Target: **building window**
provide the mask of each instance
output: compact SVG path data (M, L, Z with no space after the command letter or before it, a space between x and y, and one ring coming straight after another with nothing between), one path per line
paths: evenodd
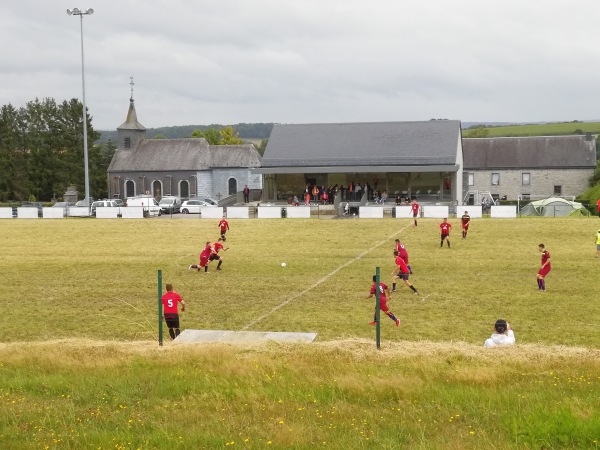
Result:
M522 185L526 186L530 185L530 173L522 173Z
M468 186L474 186L474 173L468 173Z
M498 173L492 173L491 182L492 185L494 186L498 186L500 181L500 174Z
M530 194L522 194L521 196L522 200L524 200L529 201L530 199Z
M555 185L554 188L554 195L558 195L558 196L562 195L562 186L558 185Z
M124 140L124 148L126 149L130 149L131 147L131 141L130 137L125 137Z

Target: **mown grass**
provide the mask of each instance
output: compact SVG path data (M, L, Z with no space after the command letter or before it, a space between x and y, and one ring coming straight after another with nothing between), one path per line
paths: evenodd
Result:
M600 122L564 122L562 123L532 124L522 125L503 126L493 127L485 127L488 132L488 137L507 137L530 136L543 136L566 135L571 135L577 132L597 134L600 133ZM463 131L463 137L469 138L475 130L467 129Z
M461 241L456 219L451 249L439 247L437 220L421 220L415 229L409 220L232 220L223 271L200 274L186 270L205 241L217 237L217 221L160 219L139 221L109 220L0 220L3 256L0 262L0 289L4 310L0 324L0 448L432 448L597 448L600 437L600 339L597 326L600 310L595 294L599 262L594 256L597 218L561 219L474 220L467 240ZM188 302L181 321L184 328L318 332L317 342L309 345L173 345L157 346L156 273L158 268ZM374 329L366 324L372 317L373 301L365 300L375 266L379 265L386 283L392 270L391 250L396 236L406 242L415 274L411 279L422 294L419 298L403 286L388 304L403 321L398 330L390 320L382 317L382 350L375 350ZM515 348L484 350L481 345L498 317L509 319L519 342ZM541 241L552 253L553 269L547 279L548 293L538 294L535 283Z

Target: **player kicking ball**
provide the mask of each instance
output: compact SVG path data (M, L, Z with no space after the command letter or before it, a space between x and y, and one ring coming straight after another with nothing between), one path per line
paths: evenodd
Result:
M206 246L202 251L199 256L199 265L190 265L188 270L197 270L199 273L203 267L205 273L208 273L208 265L210 261L210 257L213 252L213 249L210 242L206 242Z

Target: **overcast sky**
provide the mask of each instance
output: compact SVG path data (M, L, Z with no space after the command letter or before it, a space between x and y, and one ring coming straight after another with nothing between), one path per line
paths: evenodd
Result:
M303 123L405 121L445 118L473 122L507 121L526 122L600 119L600 0L504 0L498 3L479 0L212 0L90 0L75 4L52 0L19 0L0 3L0 105L24 106L28 101L50 97L58 102L82 97L80 31L80 17L66 15L66 8L95 9L94 14L83 18L85 62L86 102L96 130L114 129L125 120L130 96L130 76L134 76L134 96L139 121L146 127L247 122Z

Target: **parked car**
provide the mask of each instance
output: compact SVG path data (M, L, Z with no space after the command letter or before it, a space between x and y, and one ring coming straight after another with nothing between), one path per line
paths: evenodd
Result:
M167 213L171 214L175 213L179 213L181 209L181 202L180 198L172 196L165 196L160 200L159 205L163 213Z
M84 199L77 201L75 204L76 207L83 207L87 206L85 200ZM94 198L92 197L90 197L90 204L94 202Z
M125 205L125 204L123 200L121 199L113 199L111 200L118 204L116 205L120 207L126 206Z
M181 206L181 213L185 214L192 213L201 213L200 207L212 207L216 206L207 203L201 200L196 199L192 199L183 202Z
M91 212L92 216L96 216L96 208L101 207L116 207L120 206L114 201L110 200L103 200L101 201L96 201L92 203L91 208Z
M57 202L53 205L51 206L54 208L61 208L69 210L68 209L68 208L74 206L73 203L69 202Z
M205 197L207 198L201 198L199 199L205 202L210 205L217 206L218 206L218 201L213 199L209 197Z
M143 207L143 213L145 217L154 216L160 216L162 212L161 208L153 197L148 196L144 196L140 197L127 197L127 207Z

